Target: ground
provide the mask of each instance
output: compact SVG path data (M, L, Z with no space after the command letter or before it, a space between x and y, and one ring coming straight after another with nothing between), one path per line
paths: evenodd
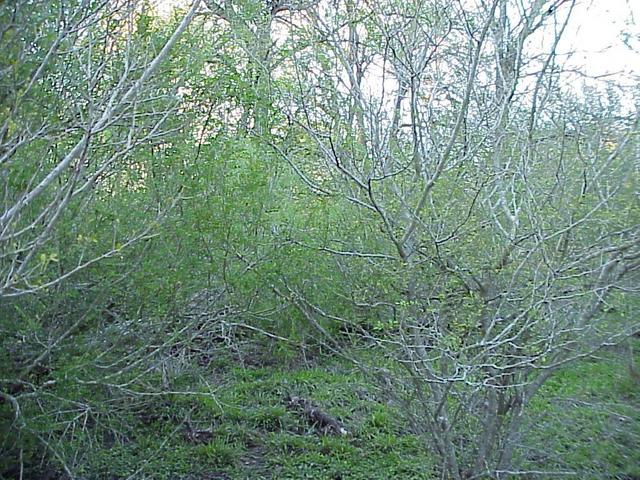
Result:
M206 380L213 395L198 397L159 397L137 412L133 404L124 428L96 449L86 465L88 478L124 479L139 478L199 480L212 479L431 479L436 466L422 439L404 426L396 406L383 400L378 390L353 366L337 359L316 360L254 350L222 354L207 366L210 374ZM579 471L577 478L639 479L640 470L640 384L629 368L629 356L625 350L616 350L593 357L562 371L546 385L532 404L524 440L531 447L522 453L525 470ZM297 411L286 406L290 394L310 399L324 411L343 423L348 432L345 436L322 434ZM552 475L542 475L528 478L557 478ZM180 382L190 381L186 375Z

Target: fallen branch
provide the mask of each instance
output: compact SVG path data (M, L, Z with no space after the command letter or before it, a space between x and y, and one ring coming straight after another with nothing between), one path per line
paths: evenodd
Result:
M324 434L333 434L343 436L348 434L348 432L338 420L322 411L310 400L295 396L290 396L287 402L287 408L294 410L300 411L305 418L319 431Z

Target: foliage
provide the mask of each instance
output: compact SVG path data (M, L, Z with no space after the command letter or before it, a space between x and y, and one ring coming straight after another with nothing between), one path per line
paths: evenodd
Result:
M199 1L162 19L148 1L76 2L18 0L0 3L0 231L0 478L451 478L502 478L520 473L637 476L637 358L621 349L637 332L640 209L637 200L638 115L632 91L620 83L570 92L556 46L538 51L533 40L543 33L559 43L576 2L492 0L468 9L449 1L229 2ZM323 436L285 404L287 394L312 399L348 426L347 437Z

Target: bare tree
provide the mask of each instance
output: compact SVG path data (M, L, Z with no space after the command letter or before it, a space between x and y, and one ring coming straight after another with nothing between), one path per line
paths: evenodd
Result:
M454 2L374 2L352 0L321 3L304 11L303 19L292 24L291 42L301 42L286 74L296 87L280 96L282 111L315 142L317 156L300 159L279 150L309 188L318 194L349 199L354 209L353 221L362 226L362 236L335 239L350 248L318 247L335 256L340 264L365 260L373 271L393 273L395 294L379 289L360 304L396 317L382 337L364 329L361 334L388 352L402 369L381 377L395 385L395 399L404 402L416 428L425 434L442 461L443 478L495 478L524 472L514 470L521 425L530 399L555 370L569 362L621 341L638 328L638 322L611 313L637 293L640 264L640 222L636 191L638 112L611 95L572 92L562 84L567 78L558 47L577 2L557 0ZM290 292L308 319L331 317L330 307L314 305ZM367 235L364 226L373 214L383 235ZM361 279L353 292L372 291Z
M150 234L150 223L129 238L117 238L99 254L86 259L81 253L74 264L54 274L43 274L44 266L59 259L46 251L58 224L70 205L85 201L99 190L107 188L109 176L121 169L128 155L139 145L157 143L167 133L166 120L178 110L175 96L154 86L151 78L197 13L201 1L195 1L158 51L136 38L144 34L140 21L143 2L129 1L36 2L21 1L4 3L0 9L2 24L0 47L4 53L1 66L0 91L0 298L17 296L51 287L91 264L113 255Z

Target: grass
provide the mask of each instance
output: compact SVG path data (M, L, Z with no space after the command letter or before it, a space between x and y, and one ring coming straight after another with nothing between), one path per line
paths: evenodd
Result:
M378 403L370 385L347 364L334 360L308 368L257 367L239 368L230 360L218 364L216 379L218 383L214 397L201 397L187 402L158 400L140 411L133 409L121 423L129 426L128 432L110 445L105 444L83 459L86 478L101 478L206 479L212 478L247 479L344 479L432 478L433 464L420 439L404 430L398 414L392 407ZM291 394L313 399L322 409L340 420L349 431L348 437L321 435L297 412L287 408L287 399ZM181 425L186 417L194 430L210 432L211 437L202 442L190 440ZM79 438L69 448L79 448L84 439Z
M402 433L399 420L390 407L383 406L373 400L361 401L362 392L371 388L360 375L346 365L335 361L325 365L301 369L281 369L274 367L248 369L232 368L227 375L228 388L222 389L216 400L206 402L211 414L200 412L202 419L212 416L216 419L216 432L233 440L238 449L239 461L226 470L230 478L301 478L327 479L346 478L361 479L410 478L428 478L432 465L429 457L416 437ZM319 436L299 414L286 408L286 399L290 394L310 398L333 416L341 420L350 432L349 437ZM261 461L254 461L257 453ZM245 463L244 458L254 460Z
M545 470L580 470L580 478L587 479L607 478L625 480L640 479L640 383L629 373L628 360L625 352L607 352L561 371L544 385L539 395L532 400L530 423L526 428L527 434L526 443L532 446L525 456L525 464L537 467L543 465ZM545 446L543 450L535 446Z
M217 358L215 368L206 369L208 377L189 375L173 379L175 389L193 388L198 380L202 389L212 391L213 396L193 397L156 397L137 406L122 405L122 416L101 418L98 411L90 434L80 432L60 445L70 458L77 458L83 478L112 480L130 478L201 480L224 479L368 479L433 479L437 467L423 440L409 431L396 407L379 400L376 389L350 364L330 358L306 368L294 361L242 368L232 356ZM628 480L640 478L640 385L629 375L624 354L610 352L562 371L546 384L531 405L521 453L524 469L553 471L564 470L579 471L578 479L605 478ZM349 432L347 436L320 435L299 413L288 408L286 399L290 394L311 399L325 411L341 421ZM185 428L186 419L193 429L208 434L199 440L189 436Z

